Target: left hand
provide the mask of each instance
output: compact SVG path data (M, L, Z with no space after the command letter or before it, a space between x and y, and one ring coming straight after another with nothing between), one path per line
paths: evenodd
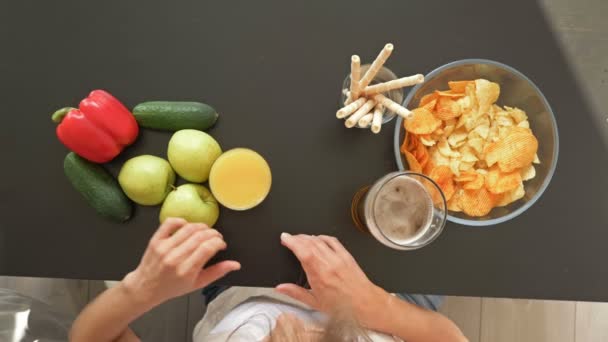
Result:
M157 305L169 299L180 296L201 288L221 278L231 271L240 270L241 264L235 261L222 261L207 268L203 268L214 255L228 246L218 231L200 223L189 223L182 219L176 218L169 218L164 221L151 239L138 267L126 276L122 282L132 295L140 301L152 306Z

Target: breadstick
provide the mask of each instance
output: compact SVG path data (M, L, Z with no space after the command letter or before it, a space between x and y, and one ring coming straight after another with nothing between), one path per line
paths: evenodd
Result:
M424 82L424 77L421 73L416 75L410 76L397 79L386 82L368 86L363 90L363 94L367 96L385 92L392 90L414 85Z
M374 99L370 99L353 114L345 121L345 125L347 128L351 128L355 126L359 120L361 118L368 113L374 107L375 103Z
M359 85L360 89L365 89L373 79L389 57L394 47L391 43L385 45L385 46L374 61L361 79Z
M382 104L389 110L394 112L398 115L406 119L412 115L412 112L400 105L381 94L377 94L372 97L376 100L376 101Z
M354 54L351 58L351 74L350 79L351 77L350 90L350 99L354 100L358 99L360 91L359 85L360 77L361 77L360 72L360 57Z
M379 103L375 106L374 110L371 128L372 132L376 134L380 132L382 123L383 111L383 107L381 103Z
M340 119L344 118L350 115L358 109L365 103L366 99L364 98L359 98L359 99L353 102L338 110L336 114L336 117Z
M368 113L359 119L358 124L358 126L362 128L368 128L373 118L373 114L372 113Z

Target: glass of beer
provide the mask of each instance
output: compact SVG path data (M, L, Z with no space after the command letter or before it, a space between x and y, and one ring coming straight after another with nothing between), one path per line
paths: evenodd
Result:
M351 209L351 214L356 227L365 233L370 233L380 242L388 247L400 250L413 250L421 248L429 244L439 236L445 225L447 217L447 207L445 198L439 186L427 176L417 173L404 171L389 173L370 186L360 189L353 198Z

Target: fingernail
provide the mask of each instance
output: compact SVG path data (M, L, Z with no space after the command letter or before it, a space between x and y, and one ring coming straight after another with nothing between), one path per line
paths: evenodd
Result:
M288 233L285 232L281 233L281 237L280 235L281 240L286 241L292 237L293 236Z

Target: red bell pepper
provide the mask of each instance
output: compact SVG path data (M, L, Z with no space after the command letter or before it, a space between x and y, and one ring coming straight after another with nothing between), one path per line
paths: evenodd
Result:
M58 124L56 131L59 140L68 148L83 158L96 163L104 163L113 159L127 146L133 143L138 135L139 127L133 115L120 101L104 90L95 90L79 103L79 109L69 107L60 109L53 114L52 120Z

